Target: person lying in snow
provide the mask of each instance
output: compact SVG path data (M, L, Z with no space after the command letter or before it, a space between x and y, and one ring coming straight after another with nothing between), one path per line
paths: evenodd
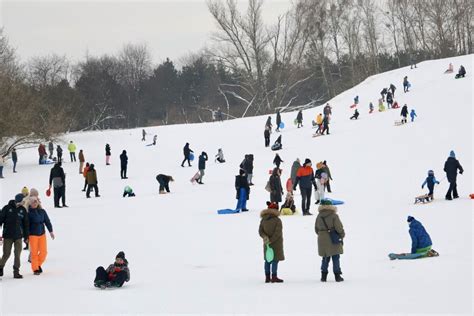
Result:
M271 150L276 151L276 150L280 150L282 147L281 138L283 137L280 135L275 142L271 147Z
M94 282L94 286L98 287L103 289L109 287L122 287L122 285L130 280L130 272L128 266L128 262L123 251L120 251L117 255L114 263L110 265L106 270L101 266L96 269L96 276Z

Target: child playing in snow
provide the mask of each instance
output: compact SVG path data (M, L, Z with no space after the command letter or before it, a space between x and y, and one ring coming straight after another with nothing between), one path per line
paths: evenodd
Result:
M123 197L135 197L135 192L134 194L133 189L129 186L127 186L124 188Z
M115 262L105 269L101 266L96 269L96 276L94 282L94 287L99 287L103 289L109 287L122 287L122 285L130 280L130 272L128 266L128 262L123 251L120 251L115 258Z
M379 99L378 110L380 112L381 112L385 111L385 107L383 103L383 100L381 99Z
M218 152L215 157L216 159L214 160L220 163L224 163L225 161L223 152L221 148L220 149L219 147Z
M412 122L413 122L415 117L417 117L417 116L414 109L412 109L410 113L411 121Z
M440 184L440 182L436 180L435 175L434 177L434 172L433 170L429 170L428 172L428 176L425 180L422 185L422 190L426 184L429 190L428 195L429 196L431 197L431 200L433 200L434 186L436 184Z
M292 215L296 212L296 208L294 204L293 192L288 191L284 202L280 210L281 215Z

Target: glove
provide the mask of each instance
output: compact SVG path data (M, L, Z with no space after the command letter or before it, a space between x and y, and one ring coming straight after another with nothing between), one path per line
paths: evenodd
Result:
M422 190L424 188L423 184L422 186Z
M297 191L295 190L297 189L295 185L293 188L293 191Z
M461 176L463 173L463 171L460 171Z
M270 242L269 238L270 237L267 236L263 237L263 240L265 244L269 244Z
M28 241L30 240L26 237L22 240L26 243L30 242ZM0 237L0 239L1 239L1 238Z

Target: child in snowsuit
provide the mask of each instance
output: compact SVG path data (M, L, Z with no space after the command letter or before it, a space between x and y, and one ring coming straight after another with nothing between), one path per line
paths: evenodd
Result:
M414 109L412 109L410 113L411 121L412 122L414 122L414 118L417 117L417 116Z
M282 146L281 140L282 136L280 135L270 149L274 151L279 150L283 147Z
M430 237L421 223L411 216L408 216L407 221L409 224L409 233L412 240L411 252L412 254L419 253L427 253L431 250L432 242Z
M133 189L129 186L127 186L124 188L123 197L135 197L135 192L134 194Z
M378 107L378 111L381 112L385 111L385 107L383 103L383 100L381 99L379 99Z
M433 200L434 186L436 184L440 184L440 182L436 180L435 175L434 177L434 172L433 170L429 170L428 172L428 176L425 180L422 185L422 190L426 184L429 190L428 194L431 198L431 200Z
M327 181L328 177L326 173L324 172L323 171L320 175L320 177L316 176L315 175L315 179L316 185L315 194L316 201L315 204L321 203L319 202L325 198L325 184ZM316 173L318 172L317 170Z
M355 109L355 111L353 115L353 116L350 117L350 120L355 119L357 120L359 115L359 113L357 109Z
M224 163L225 161L223 152L221 148L219 148L218 151L217 155L215 157L216 159L214 160L220 163Z
M457 73L455 77L456 79L459 78L464 78L466 74L466 70L465 70L464 66L461 65L459 69L458 74Z
M284 202L280 210L281 215L293 215L296 211L296 207L294 204L294 200L292 192L288 191Z
M122 287L122 285L130 280L130 272L128 266L128 262L123 251L120 251L117 255L114 263L110 265L106 270L101 266L96 269L96 276L94 282L94 286L102 288L111 287Z

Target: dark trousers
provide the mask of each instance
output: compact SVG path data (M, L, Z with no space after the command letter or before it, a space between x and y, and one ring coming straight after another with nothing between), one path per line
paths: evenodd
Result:
M407 123L407 116L402 116L402 121L401 119L402 123Z
M340 255L334 255L331 257L324 257L322 258L321 271L327 273L328 271L329 261L330 263L331 259L332 257L333 265L333 272L336 274L341 274L340 261Z
M330 181L329 178L325 184L325 188L327 189L327 191L331 193Z
M127 177L127 166L122 165L121 168L121 178L124 179Z
M120 287L123 285L127 278L127 274L125 271L121 271L115 274L115 276L113 279L109 279L109 276L104 268L104 267L101 266L96 269L96 276L94 280L94 283L99 284L104 284L104 283L109 281L114 282L116 286Z
M21 263L20 258L22 247L22 239L20 238L16 240L10 239L4 239L3 242L3 255L1 259L0 260L0 268L4 268L5 264L9 258L11 254L11 250L13 245L14 247L14 265L13 267L14 271L19 271L20 265Z
M265 137L265 147L268 147L270 144L270 137Z
M166 190L169 194L170 190L168 184L166 183L161 179L157 179L157 180L159 183L159 191L163 191Z
M87 188L86 195L88 197L90 197L90 192L93 187L95 194L96 198L97 197L99 196L99 192L97 184L89 184Z
M432 186L428 186L429 191L428 195L433 196L434 190L434 185Z
M309 188L300 188L302 197L302 212L304 213L309 212L310 207L311 203L311 199L312 191L311 187Z
M64 185L60 187L54 187L54 206L57 207L59 206L59 201L61 198L63 206L65 205L65 187Z
M83 191L85 191L87 187L87 179L85 179Z
M265 273L266 275L270 275L270 271L271 273L271 274L276 276L277 275L278 265L278 261L273 260L273 261L269 263L270 262L265 261L264 267Z
M326 130L326 134L329 134L329 124L324 124L323 130L322 130L321 134L323 135Z
M191 166L190 160L189 157L185 157L183 161L182 162L181 166L184 166L184 164L187 160L189 166Z
M76 162L76 159L75 152L70 152L70 158L72 163L73 161Z
M49 154L49 159L53 159L53 156L54 150L49 150L50 156Z
M13 172L16 172L16 169L17 161L13 161Z
M457 198L458 196L457 188L457 184L456 181L452 181L454 182L449 182L450 184L448 191L446 195L446 198Z

